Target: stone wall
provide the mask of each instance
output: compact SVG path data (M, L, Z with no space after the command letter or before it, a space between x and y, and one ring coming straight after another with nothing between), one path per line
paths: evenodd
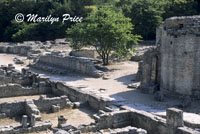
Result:
M66 108L69 103L68 97L66 96L56 97L48 98L44 96L41 96L40 99L36 100L34 100L35 105L37 106L39 110L43 112L44 111L51 111L52 109L52 107L53 105L61 107L59 108L62 109Z
M122 106L121 109L124 110L129 110L130 114L130 116L129 116L132 123L132 126L141 128L147 130L148 134L155 134L155 132L158 134L200 134L200 132L199 132L195 130L184 126L183 121L183 111L173 108L171 108L167 109L167 119L165 119L147 112L134 109L126 106Z
M21 115L25 114L26 110L25 112L25 102L23 101L11 101L9 102L4 102L0 103L0 113L4 113L7 115L5 116L11 117L19 115Z
M0 47L0 53L6 53L13 54L17 54L25 56L27 56L27 55L29 51L30 49L31 51L31 46L23 45L16 45L18 44L8 45L7 43L3 44L1 42Z
M8 85L8 87L5 85L0 86L0 90L3 94L0 95L0 97L11 97L15 96L32 95L42 94L53 93L53 94L62 96L63 95L67 95L71 101L77 101L88 102L90 106L97 110L102 109L103 109L113 101L114 100L106 96L102 96L94 93L95 92L89 91L85 91L81 89L72 86L66 85L60 82L55 82L51 81L47 78L43 78L38 76L38 75L31 72L25 69L22 69L22 72L17 72L16 74L16 70L13 67L9 66L2 66L4 67L0 67L0 77L4 78L0 80L1 81L5 81ZM8 84L10 83L19 83L17 84ZM28 85L30 87L32 88L27 88ZM27 86L23 86L24 85L25 85Z
M99 134L109 134L107 133L112 134L114 134L112 133L117 134L147 134L146 130L142 129L138 128L140 129L130 126L127 127L114 129L110 129L103 131L105 130L101 130Z
M38 88L34 89L36 88L28 87L24 87L18 84L9 84L5 85L1 85L0 88L0 98L10 97L23 96L36 95L49 93L49 90L41 90Z
M160 47L156 47L148 50L144 55L143 62L142 60L139 64L139 69L136 78L137 80L141 81L141 84L140 89L145 93L154 93L157 89L158 91L160 80L160 62L161 62L160 57Z
M83 50L75 51L71 51L70 54L71 56L80 57L95 58L93 59L97 58L98 54L97 54L96 50L92 49L81 49Z
M57 97L53 97L49 98L42 96L44 97L40 97L40 99L28 100L19 101L1 102L0 105L0 114L4 113L6 116L10 117L27 114L30 118L31 116L31 114L39 114L41 110L43 112L48 112L52 110L52 106L55 105L60 107L60 109L63 109L67 107L69 103L71 103L66 96Z
M100 109L104 109L105 107L113 102L113 99L112 99L108 97L99 95L92 92L82 90L78 88L67 85L60 82L56 82L58 83L55 83L54 88L52 88L52 92L55 94L62 95L60 94L68 95L69 99L72 101L77 101L88 102L89 105L93 108L98 110Z
M166 20L163 26L161 51L161 83L160 85L161 89L166 90L172 92L167 94L171 94L176 93L183 95L189 95L200 99L200 44L199 46L200 38L200 16L191 16L189 17L173 17Z
M51 93L51 87L50 82L48 78L42 78L40 77L36 74L32 73L26 69L22 69L22 72L17 71L12 65L8 65L10 66L1 66L0 69L0 93L1 91L0 97L11 97L18 96L31 95L35 95Z
M37 121L41 120L40 112L38 108L35 104L33 100L25 100L25 109L26 113L30 119L35 118L35 120L39 120Z
M18 127L8 126L0 126L0 134L17 134L28 133L41 131L45 131L49 129L51 129L52 123L49 121L46 121L42 122L38 122L33 126L28 127L24 128L25 127L20 127L16 126Z
M199 46L200 38L200 30L199 32L200 24L200 16L190 16L188 17L174 17L167 19L164 23L162 28L158 28L157 31L156 40L157 48L150 50L146 52L142 63L140 63L137 79L141 79L141 89L147 93L151 93L157 90L161 90L165 95L172 97L177 97L182 98L186 96L190 96L193 98L200 99L200 44Z
M77 57L69 56L64 56L60 55L60 56L49 53L46 54L40 57L39 60L34 64L30 66L47 71L58 70L65 73L70 72L74 72L72 71L79 73L95 77L100 77L104 74L102 72L96 69L94 65L89 59Z
M130 125L131 125L131 112L128 110L120 110L122 111L117 111L104 113L100 115L99 114L99 119L97 121L99 129L114 128L124 127Z

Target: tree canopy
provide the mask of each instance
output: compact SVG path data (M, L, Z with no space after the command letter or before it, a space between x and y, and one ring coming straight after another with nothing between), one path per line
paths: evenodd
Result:
M14 21L16 13L29 14L37 14L40 16L46 16L50 15L57 17L62 17L63 14L67 13L73 16L78 16L87 17L90 12L95 10L102 6L111 5L118 10L122 10L125 17L131 18L131 23L134 25L135 29L133 30L134 34L140 34L144 40L150 40L155 39L155 35L156 27L160 26L165 19L173 16L200 15L200 0L0 0L0 41L14 41L35 40L39 40L43 41L48 40L54 40L52 39L67 37L65 32L67 28L71 27L75 23L65 22L64 24L60 22L52 24L46 23L40 23L34 24L25 22L16 24Z
M139 39L140 41L140 36L131 34L133 30L133 26L131 23L131 19L126 17L119 11L115 11L114 8L106 7L102 7L97 10L97 11L93 12L87 17L83 23L80 23L76 24L67 30L68 38L69 36L72 40L72 44L71 46L75 49L79 49L85 46L91 46L95 47L98 53L102 59L104 65L107 65L109 62L109 57L112 52L114 52L122 56L128 54L129 50L133 50L133 45L138 43Z

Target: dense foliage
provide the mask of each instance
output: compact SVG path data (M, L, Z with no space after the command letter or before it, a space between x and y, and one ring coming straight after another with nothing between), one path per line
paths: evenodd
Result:
M155 39L155 28L161 25L162 21L169 17L176 16L192 15L196 15L200 14L200 0L0 0L0 41L12 41L35 40L49 40L57 38L61 38L66 36L65 30L70 27L75 23L68 22L64 23L60 22L51 24L47 23L16 23L14 20L16 13L31 14L37 14L40 16L45 16L50 15L57 17L61 17L65 13L71 14L73 16L81 16L85 17L92 11L96 11L100 6L111 5L117 7L117 10L122 10L123 14L127 17L131 18L131 22L134 26L134 30L133 33L142 35L143 39L147 40L151 39Z
M55 17L62 17L63 14L67 13L71 15L72 16L81 16L86 17L87 13L88 13L88 9L85 8L86 5L92 5L91 0L50 0L1 0L0 3L0 41L13 41L34 40L49 40L57 38L65 37L66 33L65 32L67 28L71 26L72 23L66 21L66 23L62 23L62 21L57 22L52 24L48 23L32 23L28 24L24 22L25 23L18 23L14 20L17 13L21 13L25 15L30 14L38 14L38 16L46 16L51 15Z
M158 27L163 23L161 22L167 18L175 16L183 16L196 15L200 14L200 0L120 0L120 1L116 3L116 6L122 9L125 15L126 16L131 18L132 20L132 24L135 25L135 29L134 33L141 34L144 40L155 39L155 35L156 27Z

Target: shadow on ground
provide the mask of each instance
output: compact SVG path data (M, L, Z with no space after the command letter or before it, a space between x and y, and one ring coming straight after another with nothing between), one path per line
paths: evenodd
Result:
M129 74L131 75L127 75L114 79L117 80L119 82L123 83L123 84L128 86L129 84L133 84L134 83L133 79L134 81L136 77L136 74Z

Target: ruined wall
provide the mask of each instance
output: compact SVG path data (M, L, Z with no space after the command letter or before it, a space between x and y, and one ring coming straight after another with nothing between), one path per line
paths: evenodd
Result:
M139 69L137 74L136 79L141 81L141 84L140 89L145 93L153 93L157 90L159 89L160 77L161 73L160 75L160 47L158 46L159 47L152 48L145 52L143 60L139 64Z
M96 51L97 50L91 49L82 49L78 51L71 51L70 54L71 56L80 57L94 58L96 58L98 55Z
M167 119L162 118L156 115L143 111L134 109L127 106L121 106L121 109L124 110L129 110L130 114L130 116L129 117L132 123L132 126L141 128L147 130L148 134L187 134L199 134L200 132L197 131L186 126L184 126L183 119L183 111L173 108L169 108L166 110L167 114Z
M31 51L31 46L24 45L20 45L12 44L11 45L7 43L1 43L0 46L0 53L4 53L17 54L25 56L27 56L27 55L29 51L30 49Z
M97 121L99 129L113 128L124 127L130 125L131 125L131 112L128 110L122 110L120 111L116 111L112 112L104 113L100 115L99 114L99 119Z
M108 97L99 95L92 92L82 90L78 88L67 85L60 82L57 82L54 86L56 87L52 89L52 90L54 94L62 95L65 94L63 95L68 95L69 99L72 101L77 101L88 102L89 105L93 108L99 110L99 109L103 109L107 106L113 102L113 99L112 99Z
M21 96L28 95L35 95L51 93L51 87L50 82L48 78L42 78L37 75L39 74L32 73L28 70L26 69L22 69L22 72L17 71L12 65L8 65L10 66L1 66L0 69L0 89L1 95L0 93L0 98L7 97Z
M157 48L151 49L144 54L144 59L139 65L139 70L136 78L142 82L140 88L146 93L153 93L157 90L161 90L165 95L172 97L179 97L181 98L189 95L193 98L200 99L200 44L199 46L200 38L200 16L190 16L188 17L174 17L167 19L164 23L162 28L158 28L156 32L156 42Z
M34 100L35 105L37 106L40 111L51 111L52 109L52 105L59 105L61 109L67 108L66 107L69 101L67 96L55 97L51 98L47 98L44 96L42 97L41 95L40 99L36 100Z
M23 115L25 114L29 115L30 118L31 114L35 112L35 113L39 112L39 110L42 112L48 112L52 110L52 107L53 105L60 106L60 109L62 109L66 108L69 103L71 103L67 98L66 96L62 96L60 97L54 97L50 98L44 97L40 97L40 99L26 100L21 101L17 101L1 102L0 105L0 114L4 113L6 116L11 117L19 115ZM31 101L30 106L27 105L29 101ZM38 109L38 110L34 110L34 109ZM33 107L31 106L32 104L33 106Z
M163 26L163 30L161 38L162 42L161 49L161 81L160 88L166 91L170 92L166 94L173 94L190 95L197 98L200 98L200 43L200 16L191 16L189 17L173 17L166 20Z
M0 113L4 113L7 115L5 116L11 117L19 115L21 115L25 114L26 110L25 112L25 102L23 101L11 101L9 102L4 102L0 103Z
M38 88L34 89L35 88L22 87L21 85L17 84L9 84L7 85L1 85L0 88L0 98L9 97L23 96L32 95L36 95L49 93L49 90L40 90L39 88L37 89Z
M41 56L37 62L37 63L32 65L32 67L38 68L43 70L50 71L57 68L63 71L68 72L74 72L72 71L79 73L95 77L100 77L102 76L102 72L97 70L92 62L88 59L76 57L68 56L61 56L50 54L46 54L42 56ZM49 66L44 66L47 65Z

